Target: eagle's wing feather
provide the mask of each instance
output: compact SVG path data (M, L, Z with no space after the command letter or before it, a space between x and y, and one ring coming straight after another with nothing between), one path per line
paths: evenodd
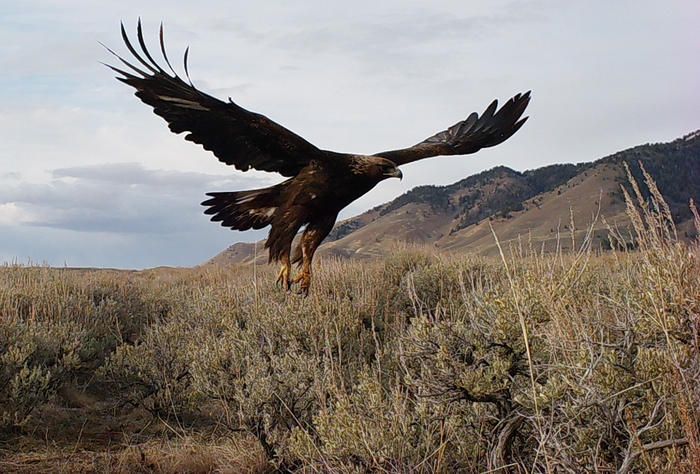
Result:
M495 99L480 117L475 111L468 118L429 138L409 148L379 153L375 155L389 159L398 165L409 163L424 158L441 155L460 155L474 153L483 148L494 146L500 144L514 134L524 123L527 119L521 117L530 100L530 92L523 94L518 94L509 100L497 111L498 103Z
M165 52L162 24L160 32L160 44L164 59L172 75L163 70L154 60L146 48L139 20L137 34L143 57L129 40L122 23L122 36L129 51L143 68L134 66L109 49L131 72L107 65L122 76L117 79L137 89L135 95L154 109L154 113L165 119L174 133L189 132L185 138L213 152L219 160L240 170L246 171L251 168L271 172L277 172L285 176L294 176L314 159L324 159L324 152L294 133L262 115L247 110L230 101L224 102L196 89L191 82L185 82L174 71ZM186 76L189 81L186 50L184 59Z

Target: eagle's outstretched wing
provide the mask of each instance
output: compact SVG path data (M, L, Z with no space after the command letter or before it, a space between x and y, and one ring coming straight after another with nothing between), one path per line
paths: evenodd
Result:
M466 119L439 133L409 148L379 153L374 155L389 159L398 165L409 163L424 158L441 155L460 155L474 153L483 148L498 145L510 137L523 125L527 117L520 119L530 100L530 92L523 94L518 94L509 100L497 111L498 103L495 99L480 117L475 111Z
M160 44L163 58L173 75L165 71L156 63L146 48L139 19L137 34L142 53L138 53L130 41L122 23L121 30L125 44L134 57L146 71L131 64L109 49L117 58L133 72L127 72L112 66L106 65L123 76L117 79L137 89L136 95L145 103L153 107L155 113L167 121L172 132L176 133L189 132L185 138L213 152L219 160L240 170L246 171L251 168L271 172L277 172L284 176L294 176L314 159L324 159L324 154L319 149L299 136L262 115L245 110L231 101L224 102L196 89L191 82L185 82L174 71L165 52L162 23L160 30ZM188 81L187 61L188 49L184 56L185 71Z

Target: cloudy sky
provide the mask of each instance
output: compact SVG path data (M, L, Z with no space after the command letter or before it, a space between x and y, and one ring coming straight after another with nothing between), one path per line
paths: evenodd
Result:
M700 7L698 0L569 0L363 0L359 1L177 0L3 0L0 12L0 261L34 262L55 265L136 268L197 265L236 242L260 240L266 234L232 232L208 221L200 204L208 191L251 189L279 182L277 175L253 172L241 173L218 162L213 155L169 132L166 125L102 64L116 61L98 42L128 56L119 33L120 20L135 35L137 18L142 17L147 41L156 53L159 23L164 22L167 49L173 61L190 45L189 70L197 88L270 117L323 149L366 154L409 146L484 108L496 97L502 101L531 88L530 121L508 142L473 156L432 158L404 167L404 181L388 180L344 211L340 218L350 217L421 184L447 184L500 164L523 170L554 163L590 161L642 143L670 141L700 128Z

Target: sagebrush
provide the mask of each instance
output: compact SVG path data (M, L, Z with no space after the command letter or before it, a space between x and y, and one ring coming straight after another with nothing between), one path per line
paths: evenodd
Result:
M35 266L7 265L0 269L0 407L4 440L9 441L41 431L45 406L64 407L63 389L69 386L101 398L114 412L144 411L171 434L159 443L201 442L202 452L211 452L212 439L250 440L245 449L260 451L248 464L227 462L227 455L209 456L202 472L260 472L271 468L289 472L408 472L423 473L544 472L688 473L700 471L700 267L698 243L680 243L664 201L648 178L652 199L644 202L636 187L626 194L632 226L624 235L611 224L611 249L638 249L600 253L584 240L576 253L543 255L525 244L503 249L502 260L433 252L419 247L403 248L375 263L327 260L318 265L312 294L306 299L274 288L274 269L212 268L134 272L79 272ZM137 439L120 452L122 457L145 442L152 453L154 440ZM168 463L145 472L190 472Z

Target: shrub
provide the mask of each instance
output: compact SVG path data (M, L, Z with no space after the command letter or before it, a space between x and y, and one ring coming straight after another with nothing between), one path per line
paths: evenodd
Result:
M275 269L213 268L128 273L67 271L38 267L6 266L0 269L0 409L5 437L42 422L32 417L42 405L62 405L61 389L74 384L101 395L124 413L136 406L144 408L182 439L222 430L233 439L255 440L271 468L289 472L419 473L542 472L691 473L700 470L700 295L700 251L697 243L686 245L678 240L670 212L649 176L650 201L634 185L624 194L632 227L624 237L613 230L610 253L594 255L591 232L573 253L547 255L519 246L503 253L501 261L466 255L456 256L416 247L401 248L378 262L319 261L315 268L314 287L308 299L274 288ZM202 456L201 469L216 464ZM254 469L263 469L257 456ZM150 469L141 455L141 467Z

